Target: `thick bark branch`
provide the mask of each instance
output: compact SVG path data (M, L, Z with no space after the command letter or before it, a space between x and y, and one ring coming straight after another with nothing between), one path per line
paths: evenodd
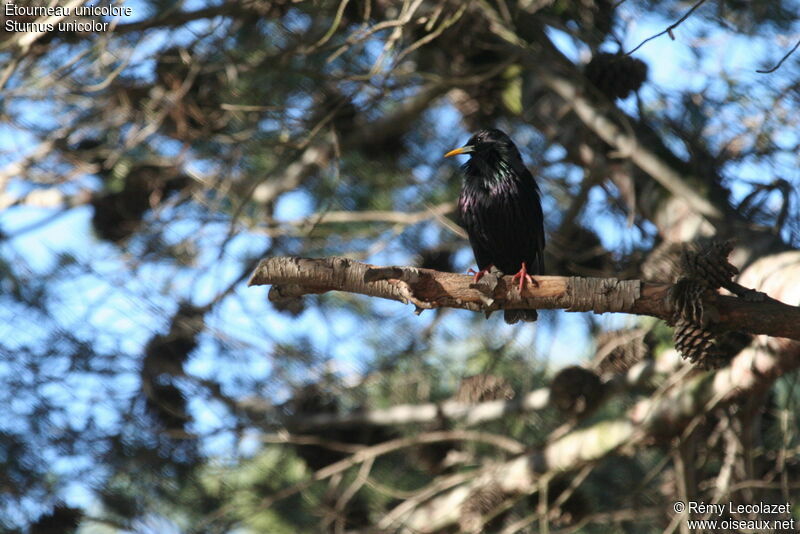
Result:
M268 221L271 226L265 232L268 236L293 235L305 235L312 227L328 224L357 223L383 223L395 225L411 225L433 219L443 223L447 228L460 237L467 239L466 232L460 227L452 223L445 222L446 216L455 211L456 202L445 202L437 205L432 205L423 210L411 212L388 210L338 211L319 212L299 219L282 222L273 220ZM0 197L0 208L2 205L2 197Z
M530 392L518 399L485 401L477 404L464 403L451 400L441 403L403 404L384 409L358 411L346 414L327 413L309 414L298 414L290 418L287 422L293 431L309 431L330 427L349 427L363 425L395 426L405 424L431 422L443 418L453 421L461 421L468 426L498 419L507 415L541 410L549 405L550 397L549 389L541 388Z
M268 296L273 301L336 290L415 304L418 313L426 309L448 307L490 313L499 309L564 309L568 311L620 312L671 320L674 311L667 298L671 285L631 280L622 281L614 278L590 278L547 276L536 276L538 287L527 284L520 295L510 276L498 277L487 276L476 286L470 276L413 267L379 267L340 257L313 259L294 257L275 257L262 260L251 277L249 285L273 285ZM710 329L722 331L739 331L800 340L800 307L791 306L769 298L761 302L750 302L745 299L714 294L704 300L704 308L715 311L715 320Z
M298 413L285 418L284 423L295 432L316 432L326 428L349 428L365 425L393 427L399 425L429 423L445 419L468 427L500 419L508 416L540 411L552 407L550 388L544 387L524 393L519 398L491 400L476 403L460 402L452 399L439 403L401 404L381 409L360 410L348 413ZM648 359L634 366L625 374L615 376L604 384L605 392L603 398L609 398L618 391L628 390L632 387L639 387L652 380L657 371L653 361Z

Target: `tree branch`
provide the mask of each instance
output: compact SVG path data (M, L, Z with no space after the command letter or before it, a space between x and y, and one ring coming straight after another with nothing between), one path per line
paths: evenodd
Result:
M301 235L313 227L325 224L374 223L385 223L395 225L412 225L432 219L436 220L448 229L460 237L467 239L467 234L455 224L446 222L446 215L455 211L456 206L455 202L445 202L435 205L430 205L424 210L414 212L386 210L338 211L323 211L298 219L287 221L269 220L270 227L264 232L269 236L292 235Z
M794 46L794 47L786 53L776 65L771 68L767 69L759 69L755 71L758 73L766 74L774 72L781 67L781 66L800 46L800 39Z
M413 267L379 267L340 257L313 259L294 257L275 257L262 260L251 277L249 285L273 285L269 293L270 300L274 301L337 290L414 304L418 314L427 309L446 307L489 313L501 309L564 309L568 311L620 312L672 320L675 311L668 299L670 284L644 282L639 280L620 280L613 278L591 278L548 276L535 276L538 288L528 283L520 294L510 276L498 277L488 275L478 284L473 284L470 276ZM713 294L704 298L704 308L714 311L714 322L709 328L721 331L733 330L800 340L800 309L766 297L762 302L752 302L742 298Z
M392 427L409 424L429 423L443 419L468 427L500 419L507 416L536 412L552 407L550 388L542 387L525 393L516 398L491 400L476 403L462 402L453 399L438 403L402 404L389 407L355 411L348 413L296 413L284 419L284 423L295 432L316 432L328 428L350 428L365 425ZM603 385L607 390L603 398L610 398L614 392L628 390L632 387L640 387L645 383L652 380L656 370L652 359L630 368L626 374L615 376ZM680 361L676 354L675 359Z
M329 465L315 472L312 476L263 499L261 506L266 509L276 502L310 487L315 482L329 478L365 461L379 457L400 449L422 444L459 440L472 441L487 443L516 454L521 453L523 448L519 443L512 439L485 432L462 430L451 430L447 431L436 431L395 439L371 446L362 448L351 456Z
M346 414L327 413L305 414L298 414L288 419L287 424L295 431L308 431L331 427L350 427L362 425L370 425L393 426L405 424L431 422L443 418L453 421L461 421L468 426L498 419L504 416L517 413L524 413L541 410L549 405L550 397L549 388L540 388L530 392L518 399L504 400L493 400L475 404L451 400L440 403L408 404L395 405L389 408L359 411Z
M669 26L664 30L643 40L638 46L626 53L626 55L631 55L648 42L657 38L665 34L668 34L672 40L676 40L672 31L691 16L691 14L701 6L707 0L699 0L677 21Z

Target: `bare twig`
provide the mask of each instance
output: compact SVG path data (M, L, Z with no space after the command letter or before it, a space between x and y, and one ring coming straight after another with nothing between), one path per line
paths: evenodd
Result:
M295 231L301 235L310 227L324 224L361 223L384 223L401 225L405 226L412 225L431 219L437 219L455 211L455 202L445 202L417 212L409 212L381 210L347 211L334 211L322 212L299 219L285 222L275 227L271 227L266 230L267 234L271 236L285 235ZM462 237L463 230L456 233Z
M519 454L524 450L524 446L513 439L489 433L463 430L453 430L449 431L436 431L392 440L373 446L363 448L351 456L327 466L315 472L311 478L300 482L282 490L264 499L261 504L263 508L269 508L274 502L281 500L306 489L314 483L328 478L366 461L392 452L396 450L420 444L459 440L482 442L504 449L513 454Z
M3 46L9 48L15 45L25 52L30 48L33 43L47 33L46 29L35 31L19 32ZM61 20L65 18L67 13L79 5L83 4L83 0L73 0L63 5L62 15L53 15L37 19L37 28L44 28L48 25L56 26Z
M342 0L339 4L333 20L327 32L315 43L301 52L304 54L308 54L314 52L327 42L333 35L340 25L344 11L350 0Z
M334 508L338 522L344 515L344 511L347 504L367 482L373 465L374 465L375 458L368 458L362 465L355 479L345 490L341 495L337 501Z
M675 40L674 34L671 32L691 16L691 14L701 6L707 0L699 0L677 21L669 26L664 30L654 35L649 37L640 43L640 44L630 51L625 54L630 55L640 48L646 43L659 37L665 34L668 34L672 40Z
M419 39L400 52L395 60L395 63L399 63L402 59L415 50L437 38L448 28L457 22L461 17L468 7L468 3L464 3L456 12L456 13L447 18L434 30Z
M784 62L800 47L800 41L799 39L791 50L787 52L777 64L771 68L766 70L758 69L755 71L758 73L770 73L774 72L779 69Z
M299 445L313 445L325 448L331 450L351 454L355 453L365 448L365 445L346 443L329 440L312 435L302 435L292 434L285 432L281 432L276 434L265 434L258 437L263 443L287 443Z

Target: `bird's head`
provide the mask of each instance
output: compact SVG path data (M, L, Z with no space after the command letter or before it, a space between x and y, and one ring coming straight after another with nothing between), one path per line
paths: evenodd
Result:
M461 154L469 154L474 157L485 157L493 154L502 155L510 153L518 153L516 147L508 135L498 129L484 129L473 135L465 145L450 151L443 156L449 157Z
M468 176L472 171L487 178L491 175L497 176L497 171L501 169L512 169L521 173L524 167L519 151L508 135L498 129L485 129L474 134L464 146L457 148L446 153L443 157L450 157L461 154L468 154L471 158L465 166Z

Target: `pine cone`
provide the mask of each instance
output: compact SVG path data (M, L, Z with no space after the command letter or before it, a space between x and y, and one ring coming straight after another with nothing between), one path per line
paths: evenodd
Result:
M634 330L616 330L618 331L603 332L597 336L598 344L597 354L605 354L595 365L596 372L602 375L608 374L619 375L623 374L644 358L648 349L644 342L644 333L636 334ZM631 338L635 333L636 337Z
M729 263L728 259L733 247L731 241L723 242L715 241L702 248L696 246L684 247L681 254L680 269L684 277L705 281L709 288L716 289L728 285L734 276L739 272L737 268Z
M484 516L495 511L504 499L504 494L501 488L496 484L492 484L486 487L474 490L465 501L462 507L462 513L459 519L459 525L462 532L481 532L485 521Z
M611 99L619 98L623 99L628 97L631 92L638 90L647 79L648 66L642 61L624 54L597 53L584 68L584 73L588 81L592 84L603 94Z
M588 414L596 408L604 393L604 387L598 375L587 369L577 366L570 366L561 370L554 378L550 386L550 394L551 402L561 411L565 413L579 416Z
M183 375L183 367L189 357L190 353L196 349L198 344L197 335L204 330L204 311L187 302L182 302L172 318L168 334L154 335L145 347L145 357L143 361L142 372L150 379L157 379L161 374L174 375Z
M487 374L480 374L462 379L461 383L457 392L454 397L457 402L468 403L475 403L501 399L510 399L514 397L514 391L508 382L501 377Z
M275 309L281 312L286 313L294 317L301 315L305 310L305 302L302 297L290 297L288 298L272 300L272 304Z
M54 507L52 511L43 515L34 523L29 528L29 534L70 534L76 532L84 513L79 509L60 504Z
M698 365L707 369L720 367L728 360L717 348L714 343L714 337L712 333L697 326L683 319L677 322L673 336L674 343L676 348L684 358Z
M642 278L649 281L660 282L669 282L673 283L677 281L681 253L683 249L681 244L673 242L665 241L655 247L655 248L648 256L641 266Z
M682 278L669 289L668 296L668 301L673 306L675 320L684 320L697 325L703 325L704 317L703 296L710 290L707 284L702 280L697 280L693 278Z

